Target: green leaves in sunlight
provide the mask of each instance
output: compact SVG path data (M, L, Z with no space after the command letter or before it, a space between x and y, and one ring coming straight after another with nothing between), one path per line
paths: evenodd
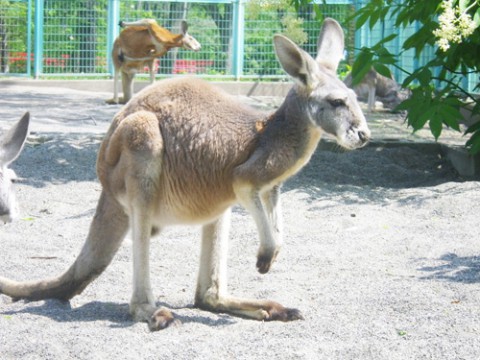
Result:
M364 36L370 32L380 32L385 35L380 41L372 46L355 49L355 60L352 65L352 85L359 84L367 73L373 69L383 76L390 77L393 67L404 79L402 86L411 90L411 96L395 109L407 112L407 123L414 131L428 127L434 138L439 139L445 127L466 132L466 146L472 154L480 153L480 123L474 124L464 131L462 111L468 103L473 104L472 117L480 118L480 84L478 76L480 69L480 0L454 0L450 1L438 0L370 0L364 2L343 25L348 26L349 22L354 22L357 32L354 36ZM412 53L416 68L412 71L403 67L399 57L406 53ZM314 0L289 0L298 7L319 2ZM466 85L474 80L478 84ZM317 14L319 21L324 16ZM475 74L472 80L469 74Z
M416 131L427 126L436 140L440 137L443 129L447 127L462 132L461 123L463 119L461 110L468 103L474 103L472 115L480 115L480 97L466 88L466 80L469 74L478 74L480 70L480 2L473 0L460 0L446 3L441 0L405 0L401 2L390 0L373 0L368 2L353 15L357 29L366 25L371 29L382 27L388 21L394 21L398 34L403 29L415 27L415 32L405 31L409 36L402 41L400 52L413 51L414 57L420 65L412 72L404 69L394 55L387 50L389 43L394 39L398 41L397 34L391 34L373 46L357 49L357 55L352 68L353 84L359 83L372 67L383 76L390 76L389 67L394 67L404 74L405 78L402 86L411 89L411 96L395 109L407 112L407 123ZM477 27L468 37L464 36L458 41L452 42L441 48L437 46L440 42L436 34L447 32L439 30L445 22L445 13L460 24L460 14L466 14L472 18ZM465 145L472 154L480 153L480 125L477 123L469 127L464 133L469 136ZM425 63L424 58L431 59ZM478 85L473 91L478 91Z

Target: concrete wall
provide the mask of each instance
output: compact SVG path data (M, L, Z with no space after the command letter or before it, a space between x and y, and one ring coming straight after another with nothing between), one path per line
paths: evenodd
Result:
M6 89L9 85L41 87L54 87L67 88L77 90L97 92L113 92L113 80L39 80L19 78L6 78L0 80L0 91ZM222 88L229 93L233 95L254 96L268 96L285 97L289 90L292 86L292 82L275 82L231 81L221 82L223 81L209 81ZM149 81L134 81L135 93L149 85ZM119 85L121 88L121 80Z

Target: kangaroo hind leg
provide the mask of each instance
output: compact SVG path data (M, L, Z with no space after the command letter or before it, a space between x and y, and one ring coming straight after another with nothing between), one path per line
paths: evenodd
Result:
M173 315L167 308L157 308L151 287L149 258L150 240L153 228L151 225L150 214L142 208L135 208L131 217L133 244L133 292L130 304L130 313L135 321L142 321L147 322L151 331L155 331L163 329L167 327L175 321ZM155 232L160 231L156 227Z
M133 250L133 291L130 303L130 312L135 321L143 321L148 323L151 331L163 329L174 321L172 314L167 309L157 309L151 286L150 277L150 241L152 234L158 233L161 229L154 224L155 209L159 200L159 180L162 168L163 141L155 114L145 111L138 111L125 118L110 141L109 148L112 153L117 153L121 149L121 155L118 159L107 155L111 162L115 160L119 169L126 169L122 176L125 180L125 193L122 197L128 214L131 230Z
M202 232L202 245L200 261L200 266L195 299L195 306L209 311L230 313L230 314L256 320L274 320L289 321L303 319L299 310L285 307L278 303L270 300L264 300L246 299L230 296L227 290L227 270L228 232L230 224L230 209L221 218L210 224L204 226Z

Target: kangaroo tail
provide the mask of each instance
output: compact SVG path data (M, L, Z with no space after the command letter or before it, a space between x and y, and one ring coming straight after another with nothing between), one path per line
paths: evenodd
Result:
M18 282L0 277L0 292L15 299L38 300L52 298L63 300L68 300L80 293L105 270L118 250L129 228L129 220L118 202L103 190L91 225L87 239L79 255L69 269L63 274L58 277L51 279L27 282Z

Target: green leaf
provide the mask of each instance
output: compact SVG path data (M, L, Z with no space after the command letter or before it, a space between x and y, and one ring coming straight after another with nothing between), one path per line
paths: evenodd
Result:
M366 51L362 49L354 63L352 67L352 84L355 85L361 82L372 66L373 53Z
M425 87L429 85L431 83L432 79L432 73L429 68L423 67L419 73L418 72L417 78L421 85Z
M322 9L319 5L320 4L313 4L313 9L315 13L316 19L319 21L323 21L324 17Z
M431 120L433 113L434 115L434 110L430 108L423 112L420 112L418 117L417 117L416 121L412 123L412 128L413 126L414 130L418 130L422 129L425 125L425 124Z
M480 151L480 131L478 131L474 133L466 143L466 145L468 148L470 153L476 155L474 154L478 154Z
M357 18L355 26L356 26L356 29L359 29L366 23L370 16L370 13L366 12L360 13L360 14Z
M410 104L410 100L408 99L406 100L405 100L396 107L395 110L396 111L400 112L401 111L407 111L409 110L411 105Z
M373 28L379 19L381 14L381 12L380 11L377 11L370 13L369 25L370 29L374 29Z
M465 132L465 134L473 133L480 130L480 121L475 123L469 127L468 128Z
M376 71L381 75L386 76L384 77L390 78L392 77L391 72L389 68L383 64L379 63L374 63L373 66Z
M416 80L416 76L415 74L411 74L405 78L402 84L403 89L404 88L407 88L410 84Z
M474 15L473 20L477 27L480 26L480 8L478 8Z
M458 117L448 116L444 116L443 118L443 122L450 128L457 131L461 131L459 123L459 119Z
M470 0L459 0L459 5L458 5L461 12L464 12L467 8L469 6Z
M437 112L433 113L437 116L430 118L429 125L432 135L434 136L437 141L440 136L442 131L442 123L441 119L438 115L438 114L435 114Z
M382 45L394 39L399 35L395 33L393 33L380 40L377 44L374 45L374 47L376 47L380 45Z

